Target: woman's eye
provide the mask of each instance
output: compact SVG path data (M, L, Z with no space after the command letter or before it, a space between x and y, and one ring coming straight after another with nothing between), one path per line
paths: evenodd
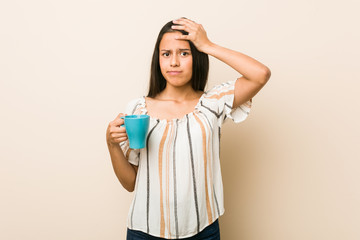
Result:
M167 57L171 54L167 53L163 53L162 55L166 57Z
M186 56L190 54L187 52L183 52L182 51L181 56Z

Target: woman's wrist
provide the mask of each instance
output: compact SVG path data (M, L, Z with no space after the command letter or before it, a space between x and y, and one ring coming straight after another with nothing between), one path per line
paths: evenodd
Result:
M202 47L201 46L201 51L199 48L199 51L203 52L209 55L213 55L212 54L216 48L218 46L214 43L209 41L207 44Z
M119 143L113 143L109 141L107 141L107 143L109 150L113 149L120 148L120 147Z

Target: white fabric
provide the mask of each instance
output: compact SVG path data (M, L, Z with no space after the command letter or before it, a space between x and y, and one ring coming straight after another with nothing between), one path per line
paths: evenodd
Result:
M142 231L151 235L164 238L183 238L193 236L213 222L224 213L223 188L219 156L220 136L221 126L225 119L229 118L236 122L244 121L250 112L251 100L235 109L232 109L234 94L235 80L218 85L203 94L193 112L186 114L182 119L162 120L151 118L146 148L139 150L129 149L128 142L123 142L121 146L130 163L139 166L137 175L134 198L128 214L128 228ZM145 98L144 97L133 100L129 103L126 112L128 114L147 114Z

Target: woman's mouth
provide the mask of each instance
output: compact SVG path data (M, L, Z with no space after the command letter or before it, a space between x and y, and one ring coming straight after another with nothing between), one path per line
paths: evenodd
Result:
M170 75L177 75L181 73L181 71L168 71L167 73Z

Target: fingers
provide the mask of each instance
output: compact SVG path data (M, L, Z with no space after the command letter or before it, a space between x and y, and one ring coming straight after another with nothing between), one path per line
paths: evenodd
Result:
M119 113L117 117L115 118L120 118L121 117L126 115L123 113Z
M112 126L109 130L109 131L107 139L114 143L119 143L127 140L128 138L126 131L124 127L118 127Z
M190 30L188 27L184 26L177 26L173 25L172 28L173 29L179 30L183 30L189 33L187 34L189 35L179 35L175 37L175 39L184 40L193 40L194 34L195 36L195 32L194 30Z
M211 45L211 41L208 39L207 34L203 26L191 20L184 18L180 18L182 19L173 20L173 23L177 25L172 25L172 29L178 30L182 30L188 32L187 36L186 34L176 36L176 39L181 40L186 40L191 41L200 52L204 52L206 53Z
M172 25L172 29L178 30L182 30L188 32L188 35L184 35L176 38L176 39L185 40L198 41L200 38L200 40L204 39L205 34L204 31L204 30L201 24L198 24L191 20L184 18L180 18L182 19L174 20L173 19L173 23L178 25Z
M172 25L172 29L181 30L183 30L189 33L190 34L198 30L197 29L197 28L185 25Z
M199 24L196 23L188 19L181 19L177 20L173 20L173 22L174 24L178 24L180 25L173 25L172 27L173 29L182 30L189 32L189 33L198 30Z
M122 138L126 138L127 140L127 134L125 133L114 133L116 132L110 134L110 136L114 139Z
M175 37L175 39L180 40L192 40L191 37L192 36L186 35L179 35Z
M179 19L173 20L173 23L180 24L187 24L185 23L192 25L198 24L196 22L186 18L181 18Z
M126 115L127 114L120 113L114 120L109 123L106 134L106 138L108 143L120 143L127 140L128 139L125 127L121 127L122 124L124 124L124 119L120 118L121 117Z
M126 115L122 113L119 113L117 117L112 121L113 125L117 126L118 127L119 127L124 124L124 119L120 118Z
M117 120L122 119L120 118L124 116L127 114L121 113L117 114L119 115L114 119L114 121Z
M123 137L119 138L112 138L110 142L116 144L122 143L123 142L127 140L127 137Z
M123 142L127 140L127 136L126 138L118 138L114 139L114 142L119 143Z
M126 133L126 128L121 126L117 126L113 124L112 123L109 130L111 134L114 133L120 133L118 134L122 133Z

